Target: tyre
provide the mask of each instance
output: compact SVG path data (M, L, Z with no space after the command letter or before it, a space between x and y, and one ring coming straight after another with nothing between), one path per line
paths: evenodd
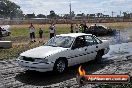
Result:
M31 70L25 70L25 73L29 73L30 74L35 72L37 71Z
M95 62L100 63L102 59L102 57L104 54L104 50L99 50L97 53L95 60Z
M62 73L66 70L67 66L67 61L64 59L59 59L55 62L53 70L55 73Z

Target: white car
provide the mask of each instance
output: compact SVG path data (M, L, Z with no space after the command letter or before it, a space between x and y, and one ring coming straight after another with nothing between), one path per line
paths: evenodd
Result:
M49 71L53 71L52 70L56 72L61 73L65 71L67 67L82 63L87 62L91 60L97 59L95 60L100 60L103 55L107 53L108 53L109 49L109 43L107 40L103 40L103 41L99 39L93 35L92 34L76 33L71 33L69 34L65 34L57 35L57 36L52 38L46 43L42 46L29 50L20 54L20 55L18 58L18 64L23 67L27 70L33 70L41 72Z
M2 29L2 36L7 37L5 36L10 36L11 32L10 30L10 26L9 25L6 25L1 27Z

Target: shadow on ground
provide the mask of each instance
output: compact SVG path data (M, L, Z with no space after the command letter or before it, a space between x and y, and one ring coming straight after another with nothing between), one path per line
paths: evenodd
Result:
M28 85L41 86L45 86L58 83L68 80L69 80L76 77L76 76L78 72L78 67L81 65L77 65L75 66L69 67L67 71L65 73L61 74L55 74L52 72L37 72L33 71L27 72L23 72L17 75L16 75L15 79L19 81ZM89 74L90 74L99 70L102 69L110 63L108 62L112 62L110 61L105 60L107 61L103 61L100 63L96 63L92 61L82 64L81 64L83 69L85 69L86 73Z

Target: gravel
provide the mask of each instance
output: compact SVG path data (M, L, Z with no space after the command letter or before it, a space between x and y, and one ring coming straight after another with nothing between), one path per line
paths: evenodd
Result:
M83 86L79 86L76 80L76 71L74 70L78 69L78 66L76 66L69 69L74 71L69 71L65 74L59 75L55 75L51 72L46 73L32 72L25 72L23 68L19 67L16 62L16 60L10 60L8 61L0 61L0 88L34 88L48 88L46 87L53 88L93 88L99 86L99 85L88 84ZM91 74L112 74L114 73L119 74L123 74L130 73L128 74L132 75L132 56L128 56L130 57L120 57L116 58L111 61L110 60L106 60L102 61L103 62L96 65L101 67L100 68L98 71L98 69L91 71ZM90 73L90 69L93 68L93 64L96 64L92 62L84 64L84 67L88 73ZM107 65L103 63L107 62ZM69 76L70 74L72 75L71 77ZM88 70L87 68L88 66L89 68ZM86 65L89 64L91 65ZM95 67L96 69L96 66ZM47 77L48 76L50 77ZM49 82L50 81L52 82Z

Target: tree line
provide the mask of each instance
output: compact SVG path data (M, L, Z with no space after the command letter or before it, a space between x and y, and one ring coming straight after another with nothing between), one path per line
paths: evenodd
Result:
M15 4L15 3L8 0L0 0L0 17L7 18L8 18L12 19L13 17L18 18L16 17L21 17L23 13L23 12L20 7L19 5Z

